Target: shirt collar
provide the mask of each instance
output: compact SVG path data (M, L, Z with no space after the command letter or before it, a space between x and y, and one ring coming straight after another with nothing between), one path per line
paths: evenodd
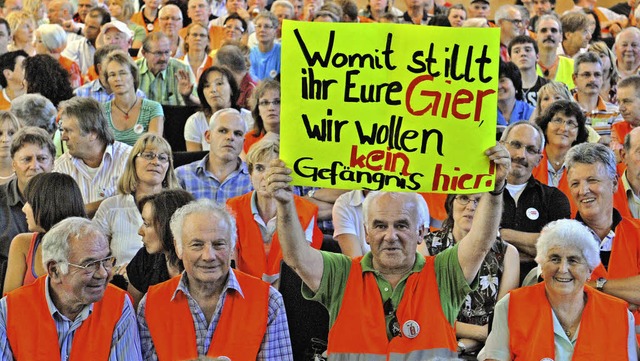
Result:
M68 320L68 318L61 313L57 308L53 302L50 293L50 278L46 275L45 284L45 297L50 314L55 321L57 313L58 317L64 320ZM81 318L79 319L83 321L88 318L91 313L93 308L93 303L85 306L76 318ZM73 319L68 321L74 321Z
M20 194L18 187L18 182L17 178L12 178L7 185L7 202L9 206L16 206L20 204L24 204L24 202L23 198Z
M360 261L363 273L366 272L372 272L379 276L379 271L375 270L373 266L373 257L371 252L369 252L364 255ZM424 256L417 252L416 253L416 259L410 273L420 272L424 266L426 262Z
M171 59L170 58L166 68L154 76L151 72L148 66L147 60L143 56L143 59L139 65L140 76L145 74L148 73L152 76L156 77L161 74L163 79L166 78L166 74L167 70L170 65L170 61Z
M250 203L251 211L254 216L257 215L259 215L259 213L257 205L257 192L255 191L253 191L251 197Z
M613 208L612 221L611 230L615 230L615 229L622 220L622 216L621 215L617 209ZM576 220L586 225L579 212L577 212L575 219Z
M240 285L236 277L233 269L229 268L227 280L222 290L221 294L229 292L229 290L233 290L237 292L244 298L244 294L243 293ZM188 276L185 270L182 272L180 281L178 285L171 298L171 302L175 299L179 292L180 292L189 298L193 298L190 294Z

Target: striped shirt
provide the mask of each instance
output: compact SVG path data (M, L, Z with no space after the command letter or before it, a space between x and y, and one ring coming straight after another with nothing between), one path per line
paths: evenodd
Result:
M144 57L135 61L140 71L140 83L139 88L146 93L148 99L158 102L164 105L186 105L185 99L180 93L178 89L178 81L176 76L179 70L184 70L189 74L190 80L193 85L191 95L197 97L196 86L195 87L196 79L189 65L175 58L170 58L166 69L154 75L148 67L147 61Z
M57 159L54 166L54 171L72 176L76 181L80 189L85 204L101 200L116 194L117 184L119 177L123 174L128 156L132 148L128 145L117 141L112 144L106 146L101 164L97 169L93 170L86 165L83 160L72 156L67 152Z
M136 326L136 322L135 313L129 297L124 297L125 301L121 316L115 327L111 344L111 349L109 361L128 361L141 360L141 353L138 330ZM60 347L60 360L68 360L70 354L75 332L89 316L93 310L93 304L86 306L74 320L70 320L61 313L54 304L51 298L49 290L49 279L47 276L45 291L45 296L52 319L53 318L58 336L58 343ZM13 361L13 356L12 351L7 338L7 307L6 296L0 300L0 361ZM34 341L34 347L38 346Z
M293 360L289 330L282 295L270 285L269 292L267 327L256 360L259 361L282 361ZM206 318L196 301L190 294L188 286L188 275L184 272L177 288L173 295L172 300L179 291L185 294L194 322L198 355L206 355L221 315L226 296L232 290L244 295L233 270L229 269L227 282L221 293L211 322L207 324ZM138 308L138 323L140 334L142 353L145 360L158 360L158 359L145 316L146 302L146 294L141 301Z
M225 204L227 199L245 194L253 189L247 167L245 162L238 159L239 165L235 171L230 174L221 182L210 172L207 169L209 153L201 160L178 167L175 171L181 187L191 193L196 199L207 198L221 204Z

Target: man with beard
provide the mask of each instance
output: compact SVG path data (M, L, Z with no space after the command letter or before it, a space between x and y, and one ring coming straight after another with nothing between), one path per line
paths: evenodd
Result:
M575 91L574 98L581 107L584 112L586 117L591 120L591 126L597 126L599 125L607 127L619 118L619 111L617 106L607 102L599 95L603 82L603 72L601 59L594 52L587 52L577 56L574 61L574 71L573 78L575 86Z
M171 57L171 46L169 38L163 32L155 32L148 35L143 42L142 51L143 57L135 61L140 71L140 89L145 92L147 98L165 105L185 105L200 104L196 94L195 77L189 65Z
M534 260L536 253L536 244L539 233L546 224L555 220L570 217L570 206L567 197L558 189L541 183L532 176L532 170L538 165L542 156L541 152L544 147L544 136L542 131L537 125L526 122L512 123L503 133L501 141L510 153L511 161L511 168L507 176L507 192L503 193L504 206L502 215L500 235L502 239L514 245L519 250L521 267L520 276L521 281L536 264Z
M536 32L536 37L538 44L539 52L538 65L537 70L539 75L543 76L548 80L554 80L566 84L569 89L573 89L574 85L572 77L573 71L573 59L566 57L561 57L557 54L557 50L562 40L562 29L561 24L557 17L553 15L543 15L537 23Z

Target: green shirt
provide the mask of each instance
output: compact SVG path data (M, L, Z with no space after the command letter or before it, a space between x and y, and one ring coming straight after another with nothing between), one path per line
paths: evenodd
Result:
M136 60L140 73L140 82L139 89L145 93L148 99L153 100L163 105L178 105L182 106L186 105L184 98L178 91L178 81L176 77L178 70L184 70L188 72L192 86L193 85L191 94L197 97L196 82L195 76L192 71L189 65L177 59L170 58L166 69L155 75L149 70L146 58L143 57Z
M435 259L435 270L443 313L452 326L456 320L460 308L466 296L478 284L476 279L471 286L467 282L458 260L458 247L457 245L438 254ZM303 282L302 293L306 299L317 301L323 304L329 312L330 322L329 327L331 328L335 322L340 309L351 266L351 259L347 255L326 252L322 252L324 269L322 279L318 291L314 294ZM364 272L373 272L384 304L390 297L395 310L402 298L408 276L412 273L421 271L425 264L425 258L416 252L416 260L410 273L404 276L394 290L387 280L382 277L379 272L373 269L371 251L361 258L361 265ZM392 320L393 315L386 317L387 324ZM387 334L390 335L387 326Z

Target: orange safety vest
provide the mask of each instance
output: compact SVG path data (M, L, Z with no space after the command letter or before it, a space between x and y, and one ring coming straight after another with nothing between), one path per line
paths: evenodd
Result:
M265 275L269 276L279 274L283 256L277 232L273 236L268 257L266 255L260 230L251 211L251 198L254 192L250 192L227 200L227 204L232 210L236 217L238 238L236 244L237 253L236 262L236 268L257 278L261 278ZM318 209L316 205L298 196L293 196L300 223L303 229L307 228L312 218L317 218ZM322 246L323 235L320 229L315 224L311 246L317 250Z
M633 217L631 213L629 208L627 196L622 179L620 177L618 181L618 186L616 191L613 195L613 207L619 212L622 217L632 219Z
M549 176L548 171L548 159L545 148L542 152L542 157L538 166L533 169L532 173L533 177L545 185L549 184L548 180ZM571 215L574 217L578 210L577 205L573 199L570 192L567 177L567 171L565 170L558 183L557 188L564 193L569 201L571 210Z
M255 360L265 334L268 320L269 285L263 281L250 276L238 271L233 271L242 290L243 295L234 290L230 290L226 297L219 320L206 355L210 357L226 356L235 361ZM177 276L169 280L150 287L147 294L145 317L159 361L189 360L197 358L198 354L193 316L190 310L186 295L178 291L172 301L172 297L180 282L182 276Z
M7 335L15 360L55 360L60 361L61 352L55 323L52 318L45 298L46 276L41 276L34 283L17 289L7 294ZM112 285L108 284L102 299L93 304L93 309L88 317L75 332L69 357L70 361L81 360L86 360L89 354L94 360L107 360L110 355L114 330L117 323L121 317L124 304L125 292Z
M424 360L435 358L449 359L457 357L457 346L455 332L442 311L434 265L435 257L426 257L426 263L420 272L413 273L407 278L405 291L396 312L401 330L410 328L412 323L417 334L412 339L403 331L402 336L394 337L390 342L387 337L384 311L379 289L373 272L362 272L361 257L352 260L351 267L339 313L335 322L329 333L328 346L329 359L336 356L341 360L361 360L364 354L368 361L397 360L413 359Z
M609 261L608 270L601 264L596 267L591 276L592 281L601 277L608 279L626 278L640 275L640 221L632 218L627 218L623 216L622 220L614 230L615 236ZM640 326L640 313L637 309L634 313L636 327ZM637 335L638 342L640 342L640 335Z
M586 285L584 289L587 295L587 301L582 314L580 329L574 350L572 360L628 360L627 340L629 332L627 310L627 303L619 299L597 291ZM514 290L510 294L508 318L511 360L555 360L555 353L552 309L546 296L545 289L545 282Z
M618 121L620 122L613 123L611 126L611 131L612 135L617 135L617 139L620 144L623 144L626 136L633 128L629 122L625 121Z

